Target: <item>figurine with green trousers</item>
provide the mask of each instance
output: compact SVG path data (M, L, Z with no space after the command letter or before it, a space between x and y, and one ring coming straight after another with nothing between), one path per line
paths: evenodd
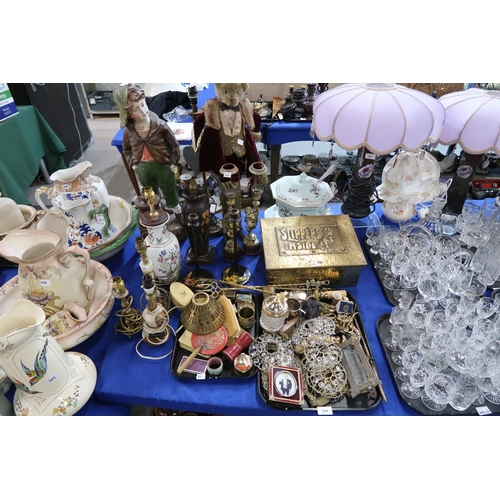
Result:
M115 88L113 94L114 101L119 108L120 116L120 125L124 130L122 147L124 155L129 165L134 171L142 187L151 186L158 195L162 194L166 205L176 215L181 213L175 177L171 165L176 165L180 158L180 148L175 136L165 121L161 119L153 112L149 110L146 103L144 91L134 84L121 84Z

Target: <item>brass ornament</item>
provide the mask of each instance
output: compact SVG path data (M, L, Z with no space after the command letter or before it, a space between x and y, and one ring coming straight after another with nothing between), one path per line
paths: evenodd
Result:
M216 299L205 292L196 292L192 298L190 303L182 310L180 320L184 328L189 331L198 335L206 335L217 330L223 325L224 319L224 311L220 304Z

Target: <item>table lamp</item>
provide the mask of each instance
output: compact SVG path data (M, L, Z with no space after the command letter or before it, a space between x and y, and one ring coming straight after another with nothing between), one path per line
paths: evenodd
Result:
M321 140L335 142L342 148L348 151L358 150L358 155L341 209L343 213L355 218L367 217L372 210L372 197L374 193L373 173L376 155L386 155L400 148L409 151L417 151L428 141L434 142L438 138L442 128L445 114L443 106L438 100L422 92L391 83L343 84L320 94L314 101L311 131Z
M446 113L442 131L438 139L439 143L446 145L460 145L463 151L462 159L448 190L448 203L444 210L457 214L461 213L465 202L470 184L485 152L493 150L496 154L500 154L500 91L473 88L467 90L449 93L439 98L439 102L443 105Z
M382 173L382 184L376 188L379 198L383 200L382 207L382 212L386 218L393 222L405 222L413 218L417 211L416 204L430 201L444 194L447 188L446 184L440 182L440 169L437 161L431 154L422 149L415 152L399 151L385 166Z

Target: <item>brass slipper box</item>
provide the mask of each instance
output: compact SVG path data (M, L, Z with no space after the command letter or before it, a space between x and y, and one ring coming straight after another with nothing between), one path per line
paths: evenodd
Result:
M297 284L312 280L329 280L331 285L342 287L356 286L362 269L367 264L349 215L329 215L327 216L303 216L264 218L260 219L263 247L268 283L272 285Z

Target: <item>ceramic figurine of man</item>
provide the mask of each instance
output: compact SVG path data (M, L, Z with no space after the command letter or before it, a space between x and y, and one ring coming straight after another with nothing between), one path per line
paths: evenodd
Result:
M123 137L123 156L129 167L133 169L143 187L151 186L158 195L158 187L165 200L166 206L177 215L181 213L175 177L171 165L176 165L180 158L180 148L175 136L165 121L161 119L153 112L149 110L145 100L144 91L134 84L121 84L115 88L113 94L114 101L118 106L120 114L120 126L125 129Z

